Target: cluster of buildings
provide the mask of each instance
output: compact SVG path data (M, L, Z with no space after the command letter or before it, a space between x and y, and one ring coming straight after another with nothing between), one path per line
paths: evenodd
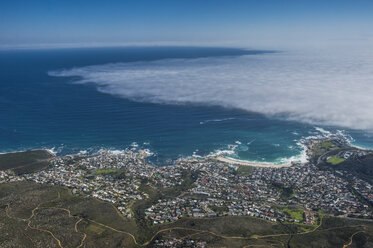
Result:
M19 181L20 181L24 179L21 177L16 176L12 170L4 170L6 171L0 170L0 184L3 183Z
M143 176L151 174L155 167L149 165L146 161L147 153L143 151L135 152L128 149L123 152L100 151L95 156L84 156L78 155L74 156L56 157L51 163L50 169L30 174L24 175L25 179L34 181L38 183L66 186L72 189L73 194L78 194L83 193L107 202L113 203L125 216L132 217L130 207L131 202L143 199L147 196L138 189L141 183L140 181Z
M44 184L60 185L70 187L74 194L85 194L113 204L124 215L131 218L132 214L131 207L132 203L150 197L140 189L144 183L160 191L167 189L171 190L183 184L186 172L195 174L191 184L177 195L161 197L152 205L145 210L145 217L154 224L172 222L184 217L247 216L259 217L271 221L294 222L301 222L312 225L316 223L318 218L316 213L319 209L330 214L369 218L373 218L371 208L356 196L355 191L372 203L373 190L371 185L364 181L356 178L353 184L337 173L326 170L321 170L311 164L295 164L290 167L281 168L255 167L250 171L240 170L240 166L230 165L209 158L201 159L179 159L171 166L158 167L150 165L146 160L149 155L147 151L126 150L122 152L101 151L94 155L81 155L57 157L52 161L49 169L38 172L17 177L9 172L0 172L0 182L20 180L29 180ZM294 218L285 209L292 205L298 211L304 211L301 218ZM284 194L286 188L288 193Z
M315 213L316 212L308 211L304 211L303 216L304 214L304 223L310 225L314 225L316 223L317 217Z
M308 224L315 223L316 217L315 212L320 209L327 213L356 217L372 218L372 212L369 206L361 202L349 188L349 182L327 170L320 170L312 164L300 164L282 168L254 168L250 174L240 174L235 166L209 161L192 161L179 162L175 168L185 168L199 172L199 176L193 186L184 194L173 199L167 199L161 200L146 210L146 216L155 224L173 221L184 216L197 217L207 217L227 215L232 216L240 216L245 215L259 217L272 221L303 222ZM287 206L298 206L308 211L304 214L303 220L294 219L280 209ZM281 189L272 186L273 182L291 190L292 194L286 197L281 196ZM373 192L371 188L365 186L361 193L370 198Z
M352 185L353 189L357 191L366 201L373 205L373 186L369 183L358 178L354 176L352 178Z
M198 241L190 239L184 238L186 239L174 239L176 238L172 239L162 240L156 239L152 245L154 246L152 247L167 248L202 248L207 247L207 242L205 241Z
M368 206L361 203L357 197L351 191L348 186L349 183L341 177L335 175L332 171L326 170L321 170L311 164L306 164L278 169L261 169L261 174L264 179L280 183L287 187L291 187L295 193L285 201L285 205L298 205L302 206L306 209L317 210L321 209L328 213L351 215L360 214L370 216L372 212Z
M273 188L269 186L268 182L255 175L239 175L237 171L238 167L213 161L206 161L188 160L186 161L178 161L173 167L181 170L185 169L198 172L198 177L190 189L183 194L172 199L163 199L146 210L145 214L148 219L152 220L154 224L169 222L185 217L241 216L245 215L258 217L273 221L280 217L284 222L288 219L284 213L271 207L271 203L277 202L281 194Z

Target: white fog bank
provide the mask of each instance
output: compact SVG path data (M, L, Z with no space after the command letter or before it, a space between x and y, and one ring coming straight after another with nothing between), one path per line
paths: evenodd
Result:
M62 77L77 76L82 78L76 83L95 83L100 92L110 94L137 101L167 104L185 104L192 103L230 107L261 113L267 115L308 123L326 125L333 125L357 129L373 130L373 52L341 52L281 52L272 54L252 55L233 57L215 57L195 59L171 59L148 62L124 63L97 65L50 72L49 75Z

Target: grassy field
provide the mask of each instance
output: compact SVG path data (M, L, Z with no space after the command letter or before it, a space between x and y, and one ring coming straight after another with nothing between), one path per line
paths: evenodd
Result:
M348 148L347 147L339 142L339 140L334 139L330 139L322 142L319 142L315 143L312 149L312 154L310 157L310 161L316 163L319 157L320 156L328 152L331 153L329 152L336 154L339 150L344 149Z
M330 164L326 163L326 165L330 167L331 169L335 169L347 171L352 174L356 176L373 184L373 155L371 154L361 157L357 159L353 157L350 157L347 161L346 159L343 163L339 163L337 167L333 166Z
M252 173L253 168L250 166L239 166L238 170L237 168L237 173L240 175L247 175Z
M345 161L345 160L344 158L334 157L335 156L331 157L328 159L327 158L327 162L333 165L336 165L341 163Z
M305 212L301 209L292 209L286 208L281 210L289 214L290 218L301 221L303 221L303 212Z
M104 175L109 175L116 179L124 179L125 177L126 171L121 169L99 169L95 170L95 176L101 175L106 176Z
M335 145L333 143L329 141L326 141L324 142L320 145L324 148L329 148Z
M97 169L95 172L96 174L101 175L114 174L118 172L120 170L116 169Z

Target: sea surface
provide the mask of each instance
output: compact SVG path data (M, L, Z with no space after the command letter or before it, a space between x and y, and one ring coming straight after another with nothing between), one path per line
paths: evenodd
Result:
M217 153L221 153L238 159L263 162L283 163L293 159L304 159L304 149L300 142L308 137L317 136L339 135L360 146L373 147L372 135L368 132L346 128L306 123L267 115L238 108L213 104L181 102L174 103L152 101L142 98L125 97L121 94L109 93L99 88L95 83L75 83L80 77L68 76L55 76L53 72L96 65L122 63L130 63L132 67L136 67L136 62L140 63L173 59L193 59L218 57L222 59L243 56L265 56L275 52L227 48L180 47L124 47L112 48L57 49L0 51L0 152L7 152L41 148L51 149L59 154L73 154L81 151L94 152L100 149L109 149L120 150L130 147L145 148L154 153L152 161L162 165L173 159L186 156L201 156Z

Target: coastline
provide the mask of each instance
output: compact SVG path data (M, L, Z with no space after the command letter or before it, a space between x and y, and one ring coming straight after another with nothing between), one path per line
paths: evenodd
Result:
M54 150L48 149L40 149L43 150L49 153L52 157L56 157L57 156L55 152L52 151Z
M365 148L355 145L340 138L332 138L328 137L322 138L314 137L316 138L307 139L305 143L301 142L297 144L300 145L304 148L301 154L302 160L297 159L300 156L294 156L288 159L280 161L280 163L269 162L253 161L243 160L225 156L222 153L218 154L217 153L204 156L199 156L193 155L194 160L197 156L201 160L210 160L224 163L232 165L242 166L246 166L264 168L285 168L293 166L295 164L303 164L308 162L309 156L308 152L309 148L309 143L312 143L314 141L319 141L333 139L337 139L342 141L348 146L355 149L367 151L372 149ZM24 151L16 151L0 153L0 155L31 151L43 151L48 153L51 157L55 157L59 156L52 149L42 148L40 149L32 149ZM153 153L147 149L139 149L138 152L147 154L147 157L152 155ZM119 150L101 149L98 151L107 151L115 153L119 153L125 151ZM185 157L182 159L187 159L191 157ZM81 153L71 154L72 156Z
M33 149L19 150L7 152L0 152L0 155L5 155L9 154L22 153L27 152L42 151L47 152L49 154L53 157L56 157L57 155L53 150L44 148L39 148L41 149Z
M212 158L212 159L217 161L234 165L249 166L255 167L272 168L281 168L288 167L292 166L292 163L288 164L276 164L265 162L253 162L241 160L231 158L227 157L217 156L215 157Z
M273 168L281 168L290 167L297 161L289 161L289 163L283 164L277 164L269 162L259 162L251 161L236 159L228 157L225 157L221 155L208 155L206 156L198 156L200 159L205 160L212 160L233 165L248 166L254 167ZM56 157L60 156L56 154L52 149L42 148L40 149L33 149L21 151L14 151L10 152L0 153L0 155L19 153L33 151L43 151L47 153L52 157ZM112 150L102 149L97 152L104 151L106 151L114 153L120 153L125 151L123 150ZM154 153L152 153L147 149L143 149L145 150L139 150L137 151L141 153L143 152L148 155L146 156L150 156ZM76 155L81 154L80 151L79 153L67 155L65 156L72 156ZM186 159L187 160L191 158L189 157L185 157L182 159ZM195 158L194 156L191 157Z
M353 144L350 142L348 143L349 145L350 146L360 150L369 151L373 149L369 148L368 148Z

